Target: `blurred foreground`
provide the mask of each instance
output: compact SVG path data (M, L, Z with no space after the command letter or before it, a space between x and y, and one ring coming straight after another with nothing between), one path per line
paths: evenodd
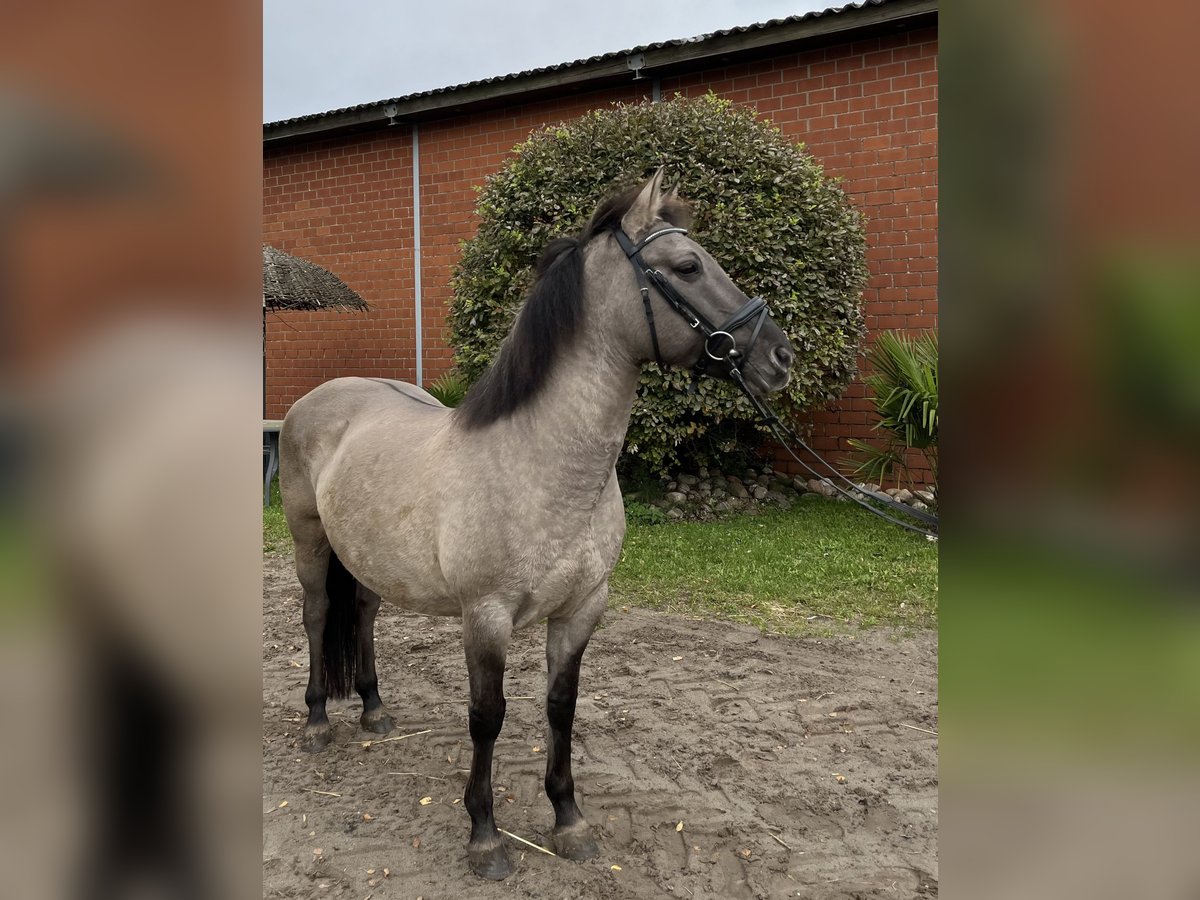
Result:
M1191 45L1200 14L1192 3L1157 4L1153 16L1124 4L1059 0L1053 3L973 4L948 9L942 28L943 294L950 298L942 325L946 423L942 439L942 804L944 897L993 898L1200 897L1200 861L1191 849L1200 830L1200 604L1200 483L1197 476L1200 394L1200 122L1190 87L1200 82L1200 62Z
M238 897L258 895L259 693L260 596L256 456L260 371L258 9L230 4L183 9L138 1L96 7L79 3L26 4L6 10L0 45L0 639L3 731L0 851L5 897Z

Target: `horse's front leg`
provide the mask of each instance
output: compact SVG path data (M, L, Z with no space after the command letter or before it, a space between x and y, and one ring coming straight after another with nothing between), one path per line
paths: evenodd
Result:
M551 733L544 786L555 811L554 848L558 855L571 859L591 859L599 853L590 828L576 802L571 762L572 731L576 707L581 660L589 640L606 606L608 584L604 584L585 601L582 607L566 618L549 620L547 635L547 659L548 671L547 714Z
M492 765L494 744L502 728L506 704L503 694L503 681L507 648L513 624L507 611L485 600L464 612L464 643L470 686L469 729L473 744L472 766L465 793L464 802L472 823L468 854L469 867L477 875L499 881L512 873L513 867L501 840L493 815Z

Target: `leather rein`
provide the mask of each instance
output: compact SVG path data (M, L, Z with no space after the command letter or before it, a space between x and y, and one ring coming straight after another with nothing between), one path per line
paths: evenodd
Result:
M770 314L765 300L760 296L750 298L721 325L716 326L680 294L661 272L648 265L640 252L654 240L669 234L688 234L687 228L667 227L650 233L635 245L620 227L613 230L614 236L634 268L657 364L660 370L664 370L650 297L650 286L654 287L673 310L704 338L702 349L692 369L697 377L706 373L710 361L728 364L728 375L752 404L764 425L770 428L781 445L803 469L816 478L824 481L845 497L878 516L908 530L937 539L938 516L905 505L882 493L864 489L853 483L822 458L785 424L768 404L752 392L744 379L740 363L747 360ZM806 464L789 446L788 439L802 447L851 489L847 491ZM868 503L868 499L919 521L927 527L920 527L887 514ZM733 332L752 323L754 328L744 348L739 346Z

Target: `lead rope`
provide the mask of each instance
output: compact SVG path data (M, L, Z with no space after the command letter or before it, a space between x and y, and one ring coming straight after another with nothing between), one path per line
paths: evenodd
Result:
M814 477L827 483L840 494L877 516L906 529L930 538L937 538L938 517L922 510L918 510L898 502L884 494L868 490L853 483L827 462L801 439L791 428L784 424L769 406L751 392L738 367L732 366L730 372L731 377L755 408L764 424L768 426L779 443L802 468ZM845 490L804 462L789 446L787 438L794 442L818 460L839 479L852 487L852 491ZM933 526L933 530L917 526L887 514L862 499L860 495L866 496L893 509Z

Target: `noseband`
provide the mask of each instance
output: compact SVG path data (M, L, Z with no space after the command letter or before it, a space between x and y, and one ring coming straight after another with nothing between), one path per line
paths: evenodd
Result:
M650 300L650 285L654 286L670 306L704 337L703 349L692 368L698 374L704 374L710 361L728 362L731 376L735 382L742 383L739 361L748 359L764 324L769 318L769 310L762 296L749 299L720 326L715 326L680 294L661 272L647 265L640 253L650 243L660 237L671 233L687 234L686 228L668 227L651 233L635 245L621 229L615 229L613 233L635 269L657 364L660 369L665 369L659 347L653 311ZM744 348L740 348L732 332L752 322L754 323L750 338Z

